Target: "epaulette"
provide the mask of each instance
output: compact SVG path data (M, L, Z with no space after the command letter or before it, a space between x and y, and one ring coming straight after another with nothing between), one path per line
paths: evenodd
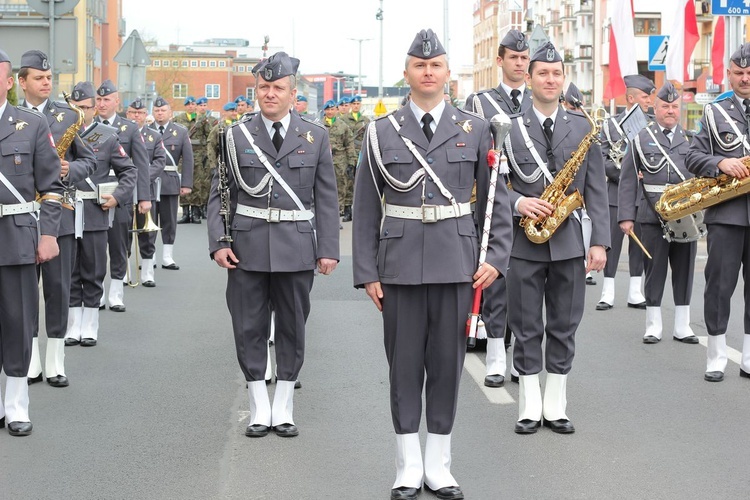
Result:
M459 112L465 113L473 116L483 120L489 120L478 113L468 110L464 109L456 108Z
M254 111L252 112L247 112L242 115L232 126L239 125L237 124L243 123L250 120L251 119L259 113L258 111Z
M380 121L378 120L384 119L391 115L395 114L397 110L393 110L393 111L386 113L386 114L379 117L375 118L375 121Z
M67 102L63 101L50 101L49 106L52 106L63 109L72 109L70 105Z
M319 127L324 129L326 128L324 124L320 122L317 118L313 119L300 115L300 118L305 122Z
M38 111L34 111L34 110L25 106L16 106L16 109L38 117L43 117L42 113Z
M177 127L185 129L187 132L188 128L186 126L180 123L178 123L174 121L171 122Z

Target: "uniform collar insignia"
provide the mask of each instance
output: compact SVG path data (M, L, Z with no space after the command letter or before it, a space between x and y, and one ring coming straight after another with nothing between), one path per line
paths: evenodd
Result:
M154 140L152 135L149 135L148 138L149 142L153 142Z
M16 131L20 131L24 129L28 124L27 122L21 120L17 120L19 121L16 121L15 126Z
M127 124L123 124L120 129L122 130L120 131L126 131L127 129Z
M455 124L462 128L465 133L470 133L472 130L471 119L467 119L469 120L465 120L457 122Z
M300 134L300 137L304 138L304 139L311 144L315 143L314 142L314 138L311 132L312 131L307 131L303 134Z
M177 132L178 131L174 130L173 129L172 134L175 138L177 136Z
M51 111L55 117L57 121L58 122L62 122L64 118L64 112L60 112L56 114L54 109Z
M456 118L456 116L454 115L452 115L451 119L455 120Z

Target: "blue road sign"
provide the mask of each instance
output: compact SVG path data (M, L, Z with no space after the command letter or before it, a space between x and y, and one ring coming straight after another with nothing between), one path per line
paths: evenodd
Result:
M711 3L711 13L714 15L723 15L746 16L750 15L750 0L713 0Z
M649 46L648 69L652 71L666 71L666 66L665 62L667 53L667 48L669 37L668 35L651 35L649 38Z

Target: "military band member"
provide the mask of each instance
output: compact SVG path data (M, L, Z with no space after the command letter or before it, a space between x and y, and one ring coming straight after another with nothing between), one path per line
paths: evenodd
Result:
M354 174L357 162L357 157L354 147L353 136L351 130L338 113L336 101L330 100L324 104L324 118L323 123L328 130L336 174L340 213L346 221L351 221L351 211Z
M83 238L76 240L75 262L72 271L68 321L65 336L65 346L80 345L86 347L94 346L98 343L99 320L99 303L104 291L104 281L107 270L108 231L116 206L132 205L133 191L137 182L138 171L132 161L118 141L116 128L93 123L96 111L94 86L91 82L79 82L74 86L71 102L84 112L84 132L92 132L83 140L91 147L96 158L97 168L90 176L76 184L78 198L83 201L84 227ZM101 194L104 203L100 203L97 186L109 182L111 171L117 179L117 186L112 194ZM104 128L105 132L90 130L93 126Z
M750 195L743 194L706 209L704 219L708 230L707 243L708 257L705 269L704 316L708 335L706 381L719 382L723 380L727 362L726 334L730 311L729 306L741 266L746 288L750 266ZM686 159L686 167L695 175L701 177L716 177L722 173L746 183L750 173L746 162L750 151L747 137L750 130L750 43L743 43L731 56L726 76L735 95L706 106L699 127L699 131L693 138ZM740 376L750 379L750 309L746 294L744 313L744 332Z
M0 249L0 370L5 372L5 392L0 391L0 429L7 424L10 436L25 436L31 434L33 428L29 415L29 398L27 376L29 369L32 340L39 313L39 292L36 266L57 257L59 251L56 239L60 223L64 188L61 178L61 164L45 117L24 107L13 106L7 100L8 91L15 85L10 60L5 52L0 48L0 146L4 154L0 158L0 237L3 243ZM41 206L34 199L39 193ZM39 209L38 216L32 213Z
M68 306L70 298L70 280L75 257L76 238L82 237L82 227L76 228L74 184L88 176L96 167L95 155L78 137L76 124L80 116L65 102L56 102L49 99L52 91L52 71L46 54L37 50L30 50L22 55L18 78L25 97L22 105L41 113L45 117L55 143L59 145L64 135L72 133L73 139L62 161L62 181L69 195L64 201L58 237L59 256L41 265L42 286L44 294L45 328L48 336L44 370L49 384L54 387L67 387L69 383L64 366L64 338L68 320ZM35 328L28 379L29 384L43 380L38 337L39 324Z
M208 98L201 97L196 100L198 114L195 123L190 126L189 131L194 157L193 188L191 193L185 197L190 206L190 216L192 223L200 224L205 215L203 210L208 198L211 180L207 152L208 139L212 128L216 125L217 121L212 115L208 107Z
M196 99L192 96L188 96L184 102L185 112L177 116L174 122L188 128L191 145L195 142L194 141L191 134L194 133L194 127L197 117L197 110ZM191 208L187 201L188 193L185 194L181 196L180 205L182 213L182 217L178 220L177 224L192 223Z
M566 195L578 190L582 196L591 221L590 249L582 236L583 214L578 210L566 218L546 242L534 243L527 236L523 228L516 224L508 276L508 320L515 337L513 363L519 374L519 418L515 428L517 434L535 433L544 418L544 424L557 433L573 433L575 428L566 413L566 385L575 352L575 334L582 316L585 296L585 274L590 270L602 270L606 261L606 249L610 243L603 158L599 147L595 142L590 147L571 184L565 191ZM512 152L506 147L510 165L511 201L516 216L526 216L533 220L553 214L553 205L540 197L552 178L563 173L563 166L592 130L591 124L580 114L566 112L559 104L564 78L563 59L550 42L540 46L531 58L527 79L533 96L533 105L513 120L509 138ZM540 373L545 368L547 372L544 401L540 389ZM546 344L543 357L542 342L545 336Z
M299 432L293 418L293 388L304 359L305 325L310 309L310 295L315 269L324 274L331 274L339 259L339 241L336 184L328 135L323 127L301 119L291 111L296 95L296 75L299 61L280 51L255 66L256 92L261 112L233 125L227 132L228 156L228 190L225 206L230 212L232 242L220 241L225 233L225 224L220 214L223 193L219 193L219 175L214 176L208 210L209 251L218 265L228 270L226 298L232 320L239 364L247 381L250 404L251 420L245 432L248 437L265 437L271 427L281 437L294 437ZM271 309L275 310L275 341L277 382L272 407L265 382Z
M140 98L136 98L130 104L127 111L127 118L135 122L142 137L147 150L149 162L150 196L151 207L150 212L152 220L157 220L156 209L157 190L161 189L160 180L166 166L166 153L161 134L152 128L148 127L145 122L146 114L145 104ZM154 231L137 233L141 260L140 281L144 287L156 287L154 272L155 265L154 258L156 249L155 244L156 240ZM145 226L146 215L138 213L136 217L136 224L139 229ZM131 238L135 236L131 233Z
M128 264L130 228L132 230L133 206L137 202L137 213L144 214L151 209L150 162L146 146L135 122L121 117L116 112L120 102L117 87L109 80L104 80L97 90L96 95L97 116L93 120L114 127L118 130L118 141L138 169L138 177L133 199L124 205L117 204L113 223L108 232L108 242L110 262L110 285L108 299L110 310L117 312L125 312L123 281L126 277ZM110 172L110 182L117 181L116 172Z
M660 219L655 209L655 205L667 185L676 184L693 176L685 167L684 162L689 146L680 123L680 97L673 85L668 82L656 94L654 102L655 121L642 130L631 143L622 165L618 194L619 206L618 212L619 226L625 235L633 230L635 220L641 224L642 242L653 258L645 260L646 328L642 343L651 344L658 343L662 337L662 325L661 304L668 265L672 271L672 284L675 306L674 339L684 343L697 344L698 340L690 327L690 306L697 242L670 242L665 239ZM642 185L638 180L642 175Z
M172 113L168 102L160 96L154 101L153 112L155 121L152 127L161 133L166 153L166 164L161 176L160 196L156 201L156 214L155 223L161 227L162 251L162 268L170 270L180 270L174 259L173 255L176 233L178 200L180 196L185 196L191 192L193 181L193 152L187 128L171 120ZM153 232L148 234L155 244L157 234Z
M501 71L501 82L498 87L473 94L467 99L465 108L481 115L488 119L501 111L510 116L517 114L531 106L532 100L531 92L527 87L524 77L528 69L529 57L529 47L527 37L519 30L510 30L500 43L496 62ZM504 340L510 344L510 332L507 328L507 292L505 276L501 276L483 293L482 316L487 334L486 363L486 373L484 385L488 387L500 387L504 386L507 364ZM517 377L515 370L511 369L512 377Z
M604 269L604 276L601 296L595 310L608 310L613 307L615 295L615 277L624 238L617 221L618 205L618 189L621 167L616 157L626 150L628 141L618 123L623 119L627 112L635 106L640 106L645 114L651 105L655 87L652 81L641 75L630 75L624 77L626 88L627 110L607 120L602 127L601 138L601 150L603 155L608 188L611 240L612 247L607 256L607 263ZM646 301L641 291L644 265L644 255L638 246L629 242L628 248L630 277L627 303L628 307L646 309ZM640 223L636 220L634 224L634 233L640 238Z
M413 97L404 108L371 122L366 134L359 174L356 179L353 234L354 286L365 290L383 316L385 350L389 365L391 413L397 440L397 475L390 494L393 499L415 499L423 483L442 499L465 498L450 470L452 430L456 413L459 383L466 350L465 321L472 304L473 287L486 287L507 269L510 248L511 222L507 188L498 182L486 263L477 271L479 246L476 225L484 217L489 181L487 152L493 145L488 123L479 116L454 107L443 100L443 88L450 76L446 51L432 30L422 30L415 38L407 53L404 75ZM419 435L425 375L427 438L423 463ZM476 181L478 216L473 217L469 201ZM385 214L380 203L384 198Z

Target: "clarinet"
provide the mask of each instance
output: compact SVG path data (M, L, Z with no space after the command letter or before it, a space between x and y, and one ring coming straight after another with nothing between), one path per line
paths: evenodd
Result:
M217 169L219 181L218 186L220 197L220 205L219 214L222 218L224 223L224 234L217 240L220 242L226 242L230 243L233 241L230 231L230 192L228 180L228 170L226 160L226 138L224 125L220 124L218 129L219 137L219 156Z

